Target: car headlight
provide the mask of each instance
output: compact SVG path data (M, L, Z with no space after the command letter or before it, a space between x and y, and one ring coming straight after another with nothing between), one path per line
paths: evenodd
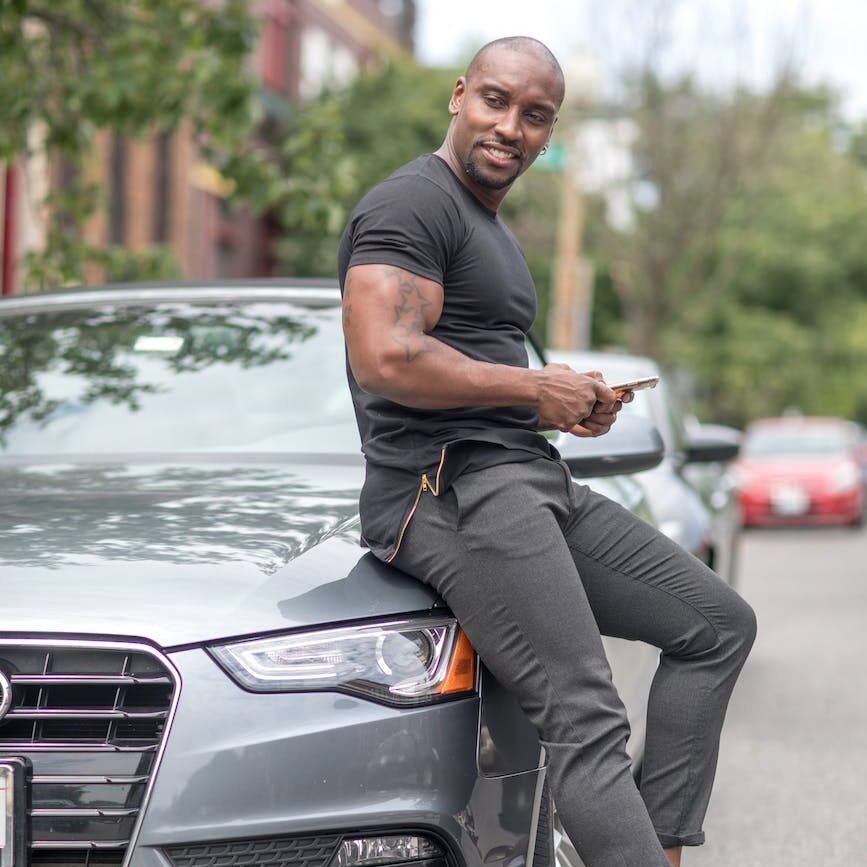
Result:
M858 466L856 464L847 462L840 464L834 469L829 478L829 488L831 492L839 492L856 487L861 484L861 478Z
M426 617L326 629L246 640L208 647L212 656L241 687L256 692L340 691L398 707L427 704L476 689L476 655L466 636L452 617Z

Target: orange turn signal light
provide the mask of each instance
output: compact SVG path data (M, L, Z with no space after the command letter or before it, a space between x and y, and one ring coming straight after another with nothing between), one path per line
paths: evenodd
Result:
M439 690L440 694L447 694L470 691L475 688L476 680L476 653L463 630L459 628L457 632L456 640L448 670Z

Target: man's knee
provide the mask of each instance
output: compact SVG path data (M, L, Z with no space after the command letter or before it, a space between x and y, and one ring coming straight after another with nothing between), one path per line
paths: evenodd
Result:
M757 620L753 608L732 590L725 609L722 627L718 633L719 642L716 654L726 669L739 670L748 656L755 640L757 632Z
M737 604L733 606L733 610L730 616L731 628L738 646L745 659L754 643L757 633L757 619L754 609L744 600L735 594Z
M756 616L751 606L734 591L725 586L722 598L718 597L703 616L694 619L689 629L673 647L663 648L663 653L672 658L689 659L716 658L722 662L730 660L740 664L746 659L755 640L757 629Z

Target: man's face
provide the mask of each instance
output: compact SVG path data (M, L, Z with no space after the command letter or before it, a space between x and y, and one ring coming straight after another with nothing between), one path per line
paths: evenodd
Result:
M455 157L466 170L468 184L475 189L482 199L501 199L511 184L530 166L550 137L562 97L562 79L546 60L535 53L496 46L486 52L468 79L459 78L448 107L455 118L450 134Z

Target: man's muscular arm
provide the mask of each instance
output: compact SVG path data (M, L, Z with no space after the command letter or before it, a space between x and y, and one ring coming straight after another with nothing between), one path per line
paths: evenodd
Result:
M429 335L442 313L443 289L438 283L389 265L357 265L349 270L344 287L343 324L351 369L361 388L407 406L431 409L482 406L530 405L540 414L540 427L571 431L601 407L613 407L617 398L598 376L577 373L565 365L549 365L540 371L476 361ZM603 433L611 424L598 426L589 435Z

